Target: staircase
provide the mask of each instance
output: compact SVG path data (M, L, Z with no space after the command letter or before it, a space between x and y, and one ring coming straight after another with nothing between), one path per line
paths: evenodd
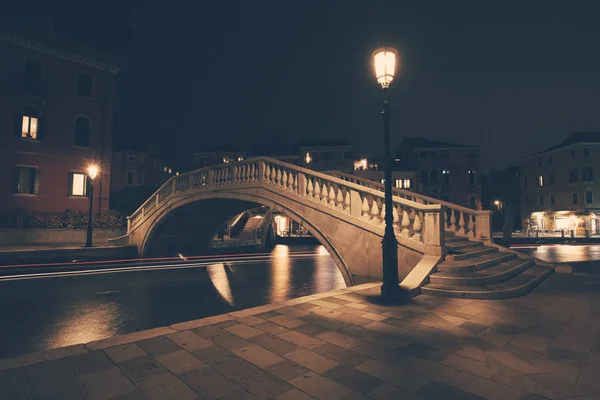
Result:
M248 219L246 223L240 232L240 238L256 238L256 233L258 229L263 221L263 216L256 215Z
M429 278L429 283L421 287L421 293L431 295L446 297L474 299L501 299L521 296L528 293L538 284L553 273L553 268L535 264L534 258L526 258L510 252L500 251L497 247L485 246L482 242L469 240L469 238L458 236L453 233L445 233L445 240L447 252L445 260L437 266L437 272L432 273Z

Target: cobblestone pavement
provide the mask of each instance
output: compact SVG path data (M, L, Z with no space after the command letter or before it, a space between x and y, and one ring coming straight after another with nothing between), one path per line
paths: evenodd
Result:
M600 399L600 277L554 275L527 296L516 299L493 301L458 300L419 296L407 305L386 306L376 303L380 285L369 284L136 333L0 361L0 400L39 399L117 399L121 400L264 399L290 400L295 399L482 399Z

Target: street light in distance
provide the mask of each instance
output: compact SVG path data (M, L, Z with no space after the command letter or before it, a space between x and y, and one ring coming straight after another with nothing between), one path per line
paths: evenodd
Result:
M93 233L92 222L93 195L93 182L99 172L98 166L94 164L88 165L88 176L90 180L89 185L89 206L88 221L86 242L85 247L92 247L92 237Z

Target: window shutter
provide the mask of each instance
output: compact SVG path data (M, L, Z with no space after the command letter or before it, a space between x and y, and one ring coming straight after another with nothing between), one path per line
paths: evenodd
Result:
M43 117L39 117L41 118L38 118L38 124L37 139L39 140L43 140L44 138L44 122L45 122Z
M15 122L14 133L16 137L20 138L22 134L22 118L23 118L22 114L18 113L15 117Z
M40 177L40 172L39 168L35 168L34 170L33 183L33 194L39 195Z
M19 167L13 167L12 182L12 192L14 193L18 193L18 189L20 177L20 172L21 168Z
M68 196L71 196L72 194L73 175L73 172L69 172L68 175Z

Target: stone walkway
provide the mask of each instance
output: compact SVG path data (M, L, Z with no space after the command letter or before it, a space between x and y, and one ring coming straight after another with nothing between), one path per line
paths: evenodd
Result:
M58 399L180 400L205 399L347 399L496 399L500 400L567 399L600 399L600 277L554 275L528 296L516 299L493 301L458 300L419 296L406 306L383 306L376 303L380 285L369 284L198 320L55 350L0 361L0 399Z

